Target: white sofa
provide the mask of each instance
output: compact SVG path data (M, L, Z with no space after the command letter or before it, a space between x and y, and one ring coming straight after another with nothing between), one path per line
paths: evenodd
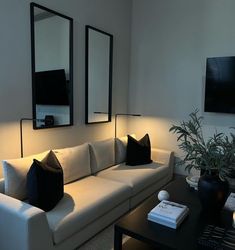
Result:
M135 166L129 166L125 165L126 144L126 138L110 139L82 145L70 148L54 150L63 168L64 174L64 196L56 206L49 213L28 204L25 196L25 176L30 166L29 162L34 158L41 159L45 153L28 157L21 159L9 160L3 162L4 179L0 180L0 249L3 250L67 250L76 248L152 194L172 179L173 171L173 152L157 149L152 149L151 155L153 162L150 164Z

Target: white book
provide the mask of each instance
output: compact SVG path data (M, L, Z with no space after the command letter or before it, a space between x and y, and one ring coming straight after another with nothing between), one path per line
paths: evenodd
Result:
M163 219L167 219L168 221L172 221L173 223L177 223L180 219L181 216L188 210L187 206L173 202L169 201L163 200L155 207L151 210L149 214L152 215L160 217Z
M167 219L165 218L160 216L156 216L154 215L149 213L148 216L148 220L149 220L156 223L169 227L175 229L180 225L188 214L189 212L189 211L188 207L185 211L180 217L177 222L171 221L173 220Z
M225 205L223 206L229 210L234 211L235 211L235 193L232 192L232 194L231 192L227 199Z
M150 215L148 215L148 220L149 220L156 223L169 227L175 229L177 228L177 224L176 224L172 222L167 221L159 218L156 219L156 218Z
M162 215L157 215L150 212L148 215L149 216L153 219L159 220L157 219L159 219L172 223L177 224L181 221L183 217L188 214L189 210L187 207L185 211L184 209L184 212L178 217L176 221L166 217L160 216Z

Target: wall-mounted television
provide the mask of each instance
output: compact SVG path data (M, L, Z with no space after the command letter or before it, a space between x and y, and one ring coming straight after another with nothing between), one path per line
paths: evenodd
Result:
M36 100L36 104L47 105L69 105L68 91L67 86L66 80L65 71L64 69L60 69L56 70L53 70L37 72L35 74L35 86Z
M205 93L205 97L204 110L205 112L228 113L235 113L235 55L230 57L221 57L207 58L206 65L206 72Z

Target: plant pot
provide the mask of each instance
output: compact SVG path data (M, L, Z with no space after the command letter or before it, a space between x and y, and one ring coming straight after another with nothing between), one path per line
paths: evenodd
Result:
M228 196L229 192L229 185L228 181L222 181L219 177L218 175L211 175L205 174L200 177L198 184L198 192L199 198L201 202L203 212L212 213L216 213L220 212L224 205Z

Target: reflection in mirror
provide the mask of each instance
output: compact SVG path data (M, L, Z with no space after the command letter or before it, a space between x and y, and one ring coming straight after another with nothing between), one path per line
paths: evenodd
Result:
M34 127L35 129L61 126L68 126L73 124L73 99L72 56L73 22L72 18L68 17L49 9L34 3L31 3L31 12L32 62L33 103L33 111Z
M90 26L86 26L86 123L94 123L107 122L111 121L112 84L112 59L113 39L112 35L102 31Z

